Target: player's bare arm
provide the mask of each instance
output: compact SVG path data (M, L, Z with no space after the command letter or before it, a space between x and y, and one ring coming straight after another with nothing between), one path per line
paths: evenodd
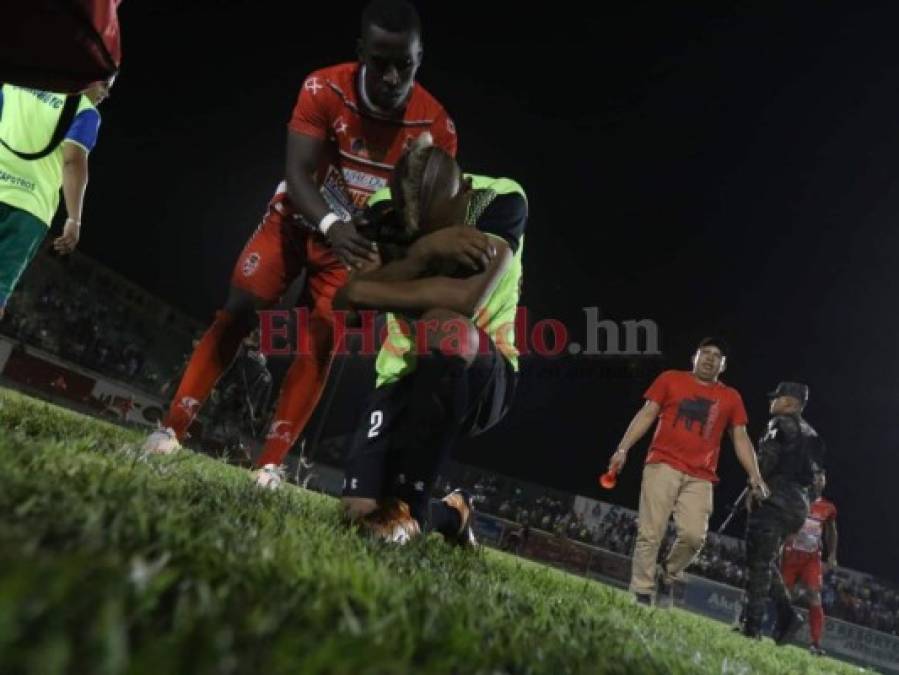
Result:
M770 492L760 473L757 457L751 440L749 436L745 425L730 426L729 431L737 458L749 477L749 483L756 498L764 499L769 496Z
M310 223L319 224L331 211L313 179L325 142L305 134L290 131L288 135L286 171L287 192L293 205ZM358 233L355 226L351 221L338 220L329 224L326 235L336 256L347 265L355 267L372 255L372 243Z
M643 437L656 421L661 409L658 403L648 399L632 419L609 463L609 472L619 473L625 464L629 450Z
M69 254L74 250L78 243L80 236L83 202L89 175L88 162L88 152L79 144L66 141L63 145L63 195L67 216L62 235L54 240L53 247L56 252L62 254Z
M411 313L416 313L438 308L450 310L470 318L493 290L512 259L511 249L505 241L497 239L491 242L497 253L484 271L462 278L439 276L403 281L376 281L361 275L350 281L335 300L337 308L374 309ZM380 269L388 269L390 265Z
M405 257L390 262L382 267L371 267L365 271L360 271L356 278L374 281L407 281L437 274L432 268L441 263L458 266L468 271L480 272L485 270L496 255L497 247L487 235L470 226L454 226L441 229L419 238L409 249Z

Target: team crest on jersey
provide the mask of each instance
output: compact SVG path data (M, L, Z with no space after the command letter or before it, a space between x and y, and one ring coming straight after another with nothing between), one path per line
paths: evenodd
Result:
M317 95L318 91L324 88L320 81L318 77L310 77L305 81L304 85L304 89L311 92L313 96Z
M242 265L242 272L245 277L250 277L257 271L261 262L261 255L256 252L252 252L247 256Z
M363 138L352 138L350 146L350 152L358 157L365 159L369 159L369 153Z

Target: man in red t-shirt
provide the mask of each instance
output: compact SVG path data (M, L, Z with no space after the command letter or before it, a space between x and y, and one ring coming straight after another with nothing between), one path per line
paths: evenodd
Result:
M307 273L306 292L312 306L307 330L298 335L298 353L283 382L274 418L258 463L257 483L274 487L281 481L277 468L306 425L322 393L332 360L334 319L331 300L347 279L347 270L372 257L372 244L357 232L355 221L369 196L386 185L394 165L415 138L428 131L435 144L455 157L458 142L453 122L439 102L414 80L422 56L420 20L414 6L405 0L373 0L363 12L358 62L342 64L311 73L303 83L288 127L286 175L269 204L265 217L245 246L233 270L228 299L194 351L161 429L149 436L143 447L150 452L174 451L218 380L233 360L241 342L254 328L257 311L273 305L305 268Z
M704 543L713 503L713 484L719 481L716 472L723 433L729 431L738 458L749 476L753 490L763 495L768 491L759 472L755 451L746 429L747 417L741 396L736 390L720 382L718 377L725 370L727 349L725 342L718 338L705 338L693 355L693 371L665 371L655 380L645 394L646 403L632 420L609 464L609 470L618 473L623 468L629 451L646 433L653 424L658 421L644 469L639 507L637 536L633 558L630 588L640 603L651 604L658 583L660 591L670 595L671 585L682 578L683 571L695 559ZM674 514L677 536L657 583L657 557L669 519Z
M815 500L811 503L808 516L799 532L787 538L785 543L782 564L782 575L785 586L792 593L797 581L805 587L809 608L809 617L811 640L810 652L820 655L824 653L821 644L824 626L824 615L821 597L823 579L822 552L826 549L826 567L834 569L837 565L836 555L837 547L836 506L822 495L826 484L826 476L823 469L816 472L814 478L814 488Z

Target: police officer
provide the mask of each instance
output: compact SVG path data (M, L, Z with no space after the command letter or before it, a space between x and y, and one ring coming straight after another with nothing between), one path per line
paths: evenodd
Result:
M758 458L761 473L771 492L770 496L762 502L750 497L746 544L748 573L747 592L743 632L749 637L758 638L769 594L775 601L777 614L773 637L779 643L785 642L801 626L802 618L792 607L775 560L787 535L798 532L808 515L809 505L808 493L814 482L814 473L822 464L824 446L814 429L803 419L802 412L808 400L809 388L804 384L793 382L781 382L769 396L771 417L767 431L759 443Z

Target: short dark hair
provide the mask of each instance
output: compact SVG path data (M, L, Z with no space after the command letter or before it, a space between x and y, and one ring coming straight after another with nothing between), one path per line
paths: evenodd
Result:
M361 19L361 34L365 34L366 30L373 25L392 33L405 33L410 32L421 36L421 21L416 7L406 0L372 0L363 11Z
M701 349L708 346L713 346L718 348L723 356L728 356L729 348L727 343L723 338L716 336L711 336L702 339L696 349Z

